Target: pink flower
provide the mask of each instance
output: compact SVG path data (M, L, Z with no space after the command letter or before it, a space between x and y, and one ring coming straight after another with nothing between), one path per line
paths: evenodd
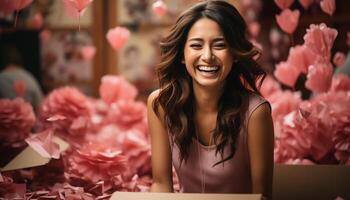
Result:
M286 62L280 62L280 63L276 65L276 68L274 72L274 76L282 83L290 87L294 87L296 80L297 80L300 73L300 71L295 67L290 65L290 63Z
M331 91L349 91L350 89L350 77L344 74L337 74L337 75L333 77L331 88Z
M41 121L46 128L53 128L57 131L56 133L68 140L70 142L77 141L75 142L82 143L81 139L84 137L90 123L90 104L87 97L75 88L69 87L64 87L55 90L50 93L45 99L42 104L41 109L39 115ZM53 122L47 120L50 118L58 115L64 118L59 118Z
M342 66L345 62L345 54L341 52L336 52L336 53L333 57L333 62L337 67Z
M272 116L275 121L279 118L283 117L289 113L297 109L302 100L301 101L301 96L300 92L292 92L288 90L286 90L281 92L277 92L267 98L270 101L272 109Z
M300 46L301 45L297 45L297 46L290 48L288 59L287 61L291 67L295 68L302 73L307 74L308 70L308 67L315 62L316 56L309 48L304 45Z
M309 67L309 71L307 75L307 80L305 83L305 87L309 89L314 92L318 93L323 92L327 92L331 86L332 80L333 69L331 64L321 63L317 63Z
M8 146L8 145L12 146L14 143L24 141L25 137L26 139L34 125L35 121L35 117L32 106L21 98L17 98L13 100L4 99L0 99L0 142L1 146Z
M114 50L117 50L122 48L127 42L130 36L130 32L127 28L121 27L120 28L119 26L109 30L106 35L106 37L109 43Z
M96 48L93 46L85 46L83 47L82 47L80 51L81 51L82 57L86 60L90 60L94 57L96 52Z
M120 101L112 106L112 107L107 115L106 120L106 122L110 122L114 123L124 130L129 130L134 127L139 125L140 123L145 125L146 127L146 114L147 110L145 105L143 102L125 101Z
M131 84L125 79L121 76L107 75L102 77L102 79L101 84L99 88L99 92L101 97L107 104L111 104L122 100L132 100L136 97L138 92L136 88L136 87Z
M334 12L336 7L335 2L335 0L323 0L320 2L320 6L323 11L329 15L332 16Z
M278 82L271 76L266 76L266 78L264 80L262 86L261 84L260 93L266 98L267 98L277 92L281 92L281 88Z
M276 19L277 23L284 32L291 34L294 32L298 24L300 14L299 10L296 10L292 11L289 9L285 9L278 15L276 15Z
M274 0L274 1L278 7L282 10L289 8L292 4L293 4L294 0Z
M321 25L317 25L311 24L309 28L304 36L305 45L312 50L315 54L319 55L319 57L323 58L327 61L329 61L330 57L330 51L333 45L333 43L338 33L336 29L329 28L323 23L319 24Z
M152 5L152 9L153 13L160 17L164 16L167 13L168 9L165 3L161 0L159 0L155 1Z
M126 157L122 155L122 152L114 147L108 146L102 143L88 143L81 148L76 151L68 158L67 163L67 172L70 178L79 178L83 180L91 183L95 183L99 181L111 181L113 177L120 175L126 172L127 168L127 162Z
M305 8L303 9L308 9L310 5L315 1L313 0L299 0L299 3Z

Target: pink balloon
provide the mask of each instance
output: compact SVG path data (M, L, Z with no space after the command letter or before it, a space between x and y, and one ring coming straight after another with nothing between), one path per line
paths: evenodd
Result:
M288 8L293 4L294 0L274 0L274 1L277 5L279 8L283 10Z
M130 35L130 31L127 28L121 27L118 26L113 29L111 29L107 32L106 37L109 43L114 50L117 50L123 47L126 43L127 42Z
M93 46L85 46L81 48L81 52L82 56L85 60L90 60L94 57L96 52L96 48Z
M87 4L89 4L94 0L63 0L65 4L66 5L74 9L80 13L81 12L89 5Z
M320 6L323 11L329 15L332 16L334 12L336 7L335 2L335 0L323 0L320 2Z
M160 16L164 16L167 13L168 9L166 4L161 0L158 0L152 4L152 10L156 15L162 17Z
M294 32L298 24L299 20L300 13L299 10L296 10L292 11L289 9L285 9L278 15L276 15L276 19L277 23L284 32L291 34Z
M308 9L310 5L315 1L313 0L299 0L299 2L303 7L304 9Z

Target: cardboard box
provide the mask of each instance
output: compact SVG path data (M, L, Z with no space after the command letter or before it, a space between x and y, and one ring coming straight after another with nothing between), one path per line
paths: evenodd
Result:
M341 197L346 200L350 199L350 166L338 165L275 165L273 185L273 199L276 200L334 200L338 197Z
M111 200L261 200L261 195L257 194L241 194L243 195L235 194L213 194L191 193L155 193L147 192L149 193L139 192L115 192L110 199Z

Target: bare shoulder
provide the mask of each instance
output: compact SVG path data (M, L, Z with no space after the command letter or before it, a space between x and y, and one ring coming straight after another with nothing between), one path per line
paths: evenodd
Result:
M160 92L160 89L158 89L154 91L148 96L147 104L147 108L149 112L154 114L163 121L164 113L164 111L160 105L158 105L157 110L158 108L159 115L159 117L156 113L154 109L154 106L153 106L155 99L159 96Z
M249 121L255 121L254 119L268 120L268 118L271 118L271 108L268 102L265 102L261 104L252 112L250 119L251 118Z

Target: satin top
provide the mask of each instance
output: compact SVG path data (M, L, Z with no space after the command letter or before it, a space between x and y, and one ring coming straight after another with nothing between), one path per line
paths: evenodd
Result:
M178 176L180 185L180 192L191 193L199 193L203 192L208 193L252 193L251 173L247 140L247 133L245 128L242 128L237 138L236 149L234 156L231 159L219 164L214 167L213 165L222 159L220 153L215 156L216 149L216 145L206 146L201 143L194 137L192 143L189 148L189 156L187 162L183 161L181 167L179 158L180 154L179 149L172 139L172 136L169 135L172 153L172 157L173 165ZM251 94L249 98L249 108L248 108L245 121L247 122L254 110L262 104L268 102L260 96L253 94ZM230 152L229 143L224 149L224 159L228 156Z

